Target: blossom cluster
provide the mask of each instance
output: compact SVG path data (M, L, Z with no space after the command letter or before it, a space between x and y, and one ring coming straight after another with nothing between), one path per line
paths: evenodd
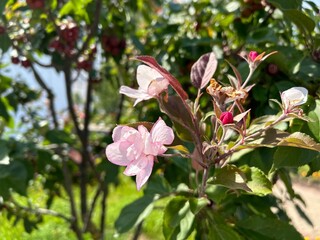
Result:
M182 101L182 106L188 113L193 122L199 121L196 116L198 109L197 103L202 94L200 90L209 84L205 91L213 98L214 110L214 114L218 121L211 121L217 125L213 129L222 128L224 133L221 137L214 133L209 147L204 147L210 143L202 142L201 129L195 130L191 129L197 125L187 127L191 132L194 131L192 136L195 143L195 147L192 159L197 155L197 164L202 167L208 167L205 155L210 155L212 160L217 153L217 159L222 159L222 156L229 156L233 151L229 149L229 153L220 154L217 150L221 145L225 139L227 127L233 129L240 133L242 139L235 146L245 143L246 131L246 117L250 110L245 110L242 105L254 85L246 86L253 72L263 60L276 52L269 53L265 57L264 53L259 54L252 50L244 59L248 62L250 72L246 80L242 82L241 76L234 66L231 66L237 78L229 77L230 82L230 86L221 86L215 79L211 79L206 75L212 75L216 68L216 62L214 54L210 53L199 59L193 67L194 75L191 74L192 81L195 87L199 89L197 98L195 104L194 111L188 109L188 105L181 96L186 94L181 94L182 89L177 92ZM106 155L109 161L120 166L126 166L124 174L128 176L136 176L136 185L138 190L145 184L151 175L153 166L155 161L159 155L163 155L167 149L166 145L172 144L174 137L173 129L166 125L160 117L150 130L150 133L144 125L140 125L136 128L128 126L117 126L113 131L112 137L114 142L106 147ZM125 86L121 86L120 93L136 99L134 106L141 101L155 98L159 100L159 104L164 104L168 99L168 88L170 84L175 90L179 89L171 83L178 81L151 59L149 59L143 62L149 65L140 65L137 69L137 80L139 87L135 89ZM281 93L281 101L282 115L273 123L275 124L283 120L290 114L297 116L301 115L302 111L299 107L307 101L308 93L307 89L300 87L293 87ZM226 161L222 161L221 167L225 166ZM189 120L181 118L181 121L187 121ZM213 149L211 155L208 149ZM185 126L184 122L179 122L183 126ZM239 114L234 116L234 111ZM166 113L169 117L172 113ZM171 120L177 121L177 118Z

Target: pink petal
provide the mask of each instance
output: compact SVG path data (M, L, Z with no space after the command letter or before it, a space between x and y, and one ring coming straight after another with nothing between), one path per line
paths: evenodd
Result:
M164 91L168 89L169 81L166 79L158 79L153 81L152 81L149 86L147 91L149 95L154 96L158 96Z
M127 96L133 98L138 98L144 100L146 100L152 98L147 92L148 91L144 91L141 89L135 89L125 86L121 86L120 89L119 93Z
M155 143L155 142L168 145L172 143L174 139L174 134L172 128L168 127L165 123L160 117L158 120L153 126L150 133L151 133L151 137L153 142Z
M138 84L139 84L139 89L143 90L146 92L147 92L149 85L151 82L151 81L159 78L163 78L163 76L155 70L150 67L146 65L139 65L137 69L137 76L136 76Z
M128 164L126 170L125 168L124 174L128 176L132 176L136 175L145 168L148 164L149 159L148 158L146 155L142 155L137 158L137 159L133 161Z
M137 174L136 179L136 184L137 190L140 190L142 186L146 183L150 176L152 172L152 170L154 163L154 157L152 156L148 156L149 160L147 165L146 165L144 169L143 169Z
M108 159L108 160L114 164L122 166L125 166L129 164L130 163L129 159L127 159L126 149L129 147L130 143L116 142L107 146L105 152Z
M142 125L139 125L138 127L138 131L140 132L142 139L142 140L144 144L144 151L143 149L144 154L148 155L150 154L156 156L157 154L157 150L154 148L152 140L150 134L147 129L147 128Z

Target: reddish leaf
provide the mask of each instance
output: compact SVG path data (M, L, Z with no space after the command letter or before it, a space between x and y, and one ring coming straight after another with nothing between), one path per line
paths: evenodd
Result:
M165 78L169 81L170 84L173 88L183 100L184 100L188 99L188 95L183 89L179 81L173 76L165 69L161 66L158 63L153 57L149 56L137 56L132 59L134 59L138 60L146 64L157 71Z
M201 56L193 66L192 65L191 72L191 81L194 86L201 89L205 87L209 82L215 72L217 67L217 62L218 64L215 54L211 52Z

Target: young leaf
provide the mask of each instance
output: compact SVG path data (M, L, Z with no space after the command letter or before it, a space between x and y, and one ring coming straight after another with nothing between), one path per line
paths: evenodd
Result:
M280 146L289 146L293 147L302 148L308 149L320 152L320 144L316 143L311 137L306 134L300 132L296 132L283 139L277 144Z
M251 189L247 186L245 177L242 171L235 166L231 165L227 165L226 167L220 168L215 170L215 175L213 178L209 178L207 183L210 184L215 184L224 186L231 189L241 189L246 191L251 192Z
M184 100L188 99L188 95L183 89L179 81L173 76L165 69L161 66L158 63L153 57L149 56L136 56L134 59L138 60L146 64L157 71L165 78L169 81L170 84L173 88L183 100Z
M246 166L240 169L245 173L247 180L248 178L247 183L248 187L252 190L252 193L258 195L263 196L272 193L272 185L268 178L267 177L259 168Z
M215 54L211 52L201 56L193 66L192 65L191 72L191 81L193 85L197 88L201 89L205 87L209 82L216 70L218 62L217 61Z

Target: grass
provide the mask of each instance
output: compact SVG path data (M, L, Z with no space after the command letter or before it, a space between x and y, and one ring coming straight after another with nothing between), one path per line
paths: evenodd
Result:
M48 239L71 240L76 239L75 235L69 227L68 223L64 220L60 218L52 216L44 216L44 221L38 225L38 229L33 231L30 233L25 232L22 221L20 221L13 227L14 218L9 219L8 221L6 213L2 211L0 214L0 224L1 222L0 232L1 240L44 240ZM107 201L107 209L106 213L107 217L106 224L106 235L105 239L110 239L125 240L130 239L133 234L134 230L132 230L128 233L117 236L114 228L114 224L122 208L142 195L142 191L138 192L135 187L134 182L127 177L122 177L119 187L110 187L109 195ZM142 239L162 240L162 223L163 209L167 200L162 200L156 204L156 208L143 224ZM42 188L41 181L36 181L28 188L28 199L20 196L15 196L15 197L19 203L26 206L29 201L34 205L41 207L45 207L46 193ZM56 198L51 209L68 215L70 212L69 203L67 198ZM93 221L97 223L99 222L100 210L100 206L98 206L93 216ZM75 189L75 194L77 197L77 201L79 201L79 189ZM94 194L94 188L89 188L90 195ZM92 239L88 233L85 237L86 240ZM91 201L92 197L89 197L89 201Z

